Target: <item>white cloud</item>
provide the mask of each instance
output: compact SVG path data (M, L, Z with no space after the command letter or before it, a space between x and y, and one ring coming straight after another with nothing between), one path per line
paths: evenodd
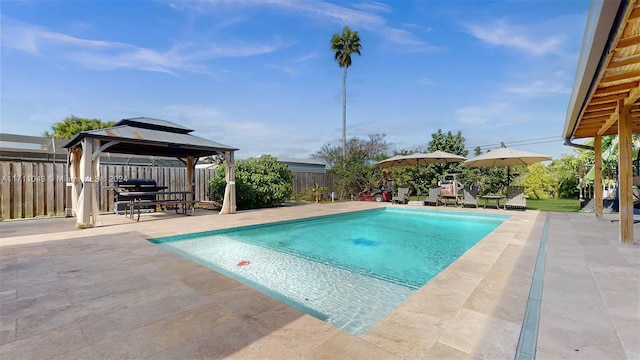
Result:
M361 2L359 3L354 3L353 6L358 9L361 10L365 11L378 12L388 13L392 12L392 10L390 6L384 3L376 2Z
M2 41L3 47L40 55L59 56L78 63L88 68L107 70L109 69L126 68L157 72L172 73L179 71L206 72L203 63L208 60L219 58L242 57L252 56L269 53L290 46L279 39L266 44L243 43L236 41L230 44L210 43L201 44L197 43L175 44L165 51L142 47L126 43L80 38L3 18Z
M537 96L565 94L571 94L572 89L563 84L557 83L550 83L545 81L539 80L535 80L525 84L511 85L507 86L504 90L505 92L529 96Z
M1 17L3 23L1 37L3 47L15 49L27 52L33 54L39 54L41 49L50 46L68 46L99 50L113 48L125 48L129 47L128 45L105 41L81 39L60 33L49 31L40 27L14 21L5 17Z
M291 66L277 65L273 64L269 64L265 66L269 67L267 68L275 69L283 73L290 75L293 75L297 72Z
M290 12L298 13L312 18L324 23L328 21L341 26L348 24L353 30L364 29L380 35L389 45L394 45L393 51L428 52L440 49L420 39L410 32L387 25L385 18L375 12L388 12L392 9L384 4L375 2L371 3L361 3L351 4L355 8L350 8L323 1L270 0L239 0L235 1L217 0L207 0L203 2L187 2L175 3L173 6L190 9L203 13L203 4L209 4L213 6L256 7L268 7Z
M530 28L511 24L506 19L502 19L491 23L481 24L467 24L466 27L468 32L473 36L493 46L502 46L519 50L536 56L540 56L552 53L561 53L564 40L559 36L542 36L535 30L538 26Z
M176 117L187 123L196 124L209 121L219 118L222 114L220 110L211 106L179 104L181 105L170 105L163 107L161 112L172 118Z
M502 118L504 115L509 113L509 107L507 103L499 102L495 103L490 103L483 106L470 106L461 108L455 111L456 115L463 124L475 126L484 126L490 124L495 124L497 118Z
M395 48L393 50L403 50L406 52L429 52L441 50L441 47L435 46L417 38L414 34L401 29L387 28L382 35L388 43L401 46L401 49Z

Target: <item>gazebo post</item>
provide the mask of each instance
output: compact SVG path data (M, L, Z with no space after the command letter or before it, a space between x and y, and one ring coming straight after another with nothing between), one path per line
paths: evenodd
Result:
M187 195L187 200L190 201L194 200L195 194L195 166L197 159L192 156L188 156L186 159L186 181L188 185L187 191L191 192L191 194Z

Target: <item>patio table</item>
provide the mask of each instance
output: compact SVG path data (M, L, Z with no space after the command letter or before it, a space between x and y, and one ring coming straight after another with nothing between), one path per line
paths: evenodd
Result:
M500 200L506 197L503 195L484 195L479 197L484 200L484 209L488 206L492 206L495 205L496 209L500 209ZM492 205L491 202L495 203Z

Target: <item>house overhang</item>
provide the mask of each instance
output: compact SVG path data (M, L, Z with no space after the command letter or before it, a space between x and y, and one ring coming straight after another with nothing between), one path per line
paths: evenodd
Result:
M640 38L640 7L637 0L625 0L623 1L593 1L590 9L574 85L566 117L563 134L566 143L572 145L571 140L599 136L616 135L618 131L617 121L621 105L630 109L632 120L632 133L640 132Z

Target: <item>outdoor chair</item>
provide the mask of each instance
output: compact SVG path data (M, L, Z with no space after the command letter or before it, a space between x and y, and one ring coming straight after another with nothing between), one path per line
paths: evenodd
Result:
M475 183L470 185L465 185L463 189L463 196L460 201L460 202L463 207L468 205L469 206L478 207L478 203L479 187Z
M406 204L409 200L409 195L410 189L405 187L402 187L397 189L397 195L392 196L392 203L399 203Z
M424 201L425 205L433 205L437 206L440 204L438 204L440 193L440 187L433 187L435 188L430 188L427 196Z
M507 189L507 197L505 205L505 209L517 209L526 210L526 198L524 194L524 186L509 186Z

